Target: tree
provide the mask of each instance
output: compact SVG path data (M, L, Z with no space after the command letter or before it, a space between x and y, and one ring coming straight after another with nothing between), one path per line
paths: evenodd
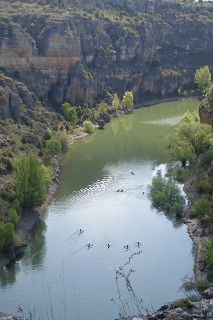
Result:
M120 103L117 93L115 93L113 97L112 104L113 109L118 110L120 105Z
M133 108L134 102L134 97L132 92L130 91L126 91L124 95L123 94L122 105L125 107L123 108L131 109Z
M28 155L24 155L19 158L16 163L15 167L14 188L16 196L20 203L21 207L26 209L30 209L39 205L43 202L45 193L45 176L44 171L42 165L37 157L33 153Z
M65 120L69 122L73 125L76 125L78 119L77 115L76 108L70 105L69 103L65 102L66 103L62 104L62 113Z
M100 115L101 113L101 115L106 112L108 108L108 104L104 101L101 101L99 105L98 106L98 111Z
M54 137L50 139L46 142L46 150L49 155L53 155L60 154L62 151L62 145L60 141L60 140L55 137Z
M93 133L94 129L94 127L93 123L89 120L85 120L83 124L83 127L85 132L90 134Z
M194 77L195 82L197 86L198 92L203 95L207 93L208 90L211 85L211 74L208 66L207 65L205 66L200 68L196 70Z
M211 142L210 138L211 130L211 126L198 122L196 117L192 113L187 112L182 119L176 128L174 132L169 138L170 155L172 159L176 161L178 160L182 162L183 168L186 164L186 161L189 160L189 161L209 149Z

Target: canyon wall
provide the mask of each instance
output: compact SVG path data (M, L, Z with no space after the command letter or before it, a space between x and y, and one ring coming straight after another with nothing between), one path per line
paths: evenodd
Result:
M155 0L108 0L104 1L98 0L66 0L9 1L2 0L0 4L0 69L4 74L25 84L31 92L35 93L40 101L56 107L65 101L75 104L87 104L91 106L103 98L116 91L120 96L127 90L133 90L137 101L156 96L174 95L183 90L192 88L194 69L204 64L208 64L213 71L213 4L193 4L189 1Z

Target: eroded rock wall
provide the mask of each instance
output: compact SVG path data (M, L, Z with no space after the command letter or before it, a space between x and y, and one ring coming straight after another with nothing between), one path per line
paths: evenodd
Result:
M0 68L8 75L21 81L45 103L50 103L54 106L66 101L77 104L85 103L92 105L110 92L118 92L121 96L125 90L133 90L138 101L151 96L175 95L178 90L183 90L191 87L195 68L207 62L213 69L212 53L213 49L213 4L203 5L190 5L185 2L176 2L171 0L97 1L93 0L83 1L58 1L53 2L37 0L37 3L24 3L22 8L19 1L18 10L14 0L9 6L7 1L1 1L0 8L5 8L6 15L0 16Z

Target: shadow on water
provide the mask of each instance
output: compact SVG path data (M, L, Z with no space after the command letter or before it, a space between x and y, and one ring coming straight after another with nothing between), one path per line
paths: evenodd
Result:
M45 235L46 229L46 225L44 221L40 220L33 230L30 239L29 245L24 255L20 255L19 259L13 261L6 267L4 269L0 274L0 287L4 288L12 285L16 282L16 278L18 274L21 269L21 264L23 264L31 269L40 269L42 265L46 250Z
M27 265L33 268L33 269L37 269L41 268L46 251L46 241L45 237L46 231L46 225L44 221L43 220L39 220L39 221L35 228L34 228L30 238L30 242L25 255L24 256L23 260L25 265Z

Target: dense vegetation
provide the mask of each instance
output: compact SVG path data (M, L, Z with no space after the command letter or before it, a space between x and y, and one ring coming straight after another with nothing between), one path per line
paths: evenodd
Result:
M167 175L171 178L167 179L158 174L153 180L152 185L150 189L150 193L154 206L167 214L169 208L175 215L176 211L175 201L171 201L171 197L170 190L175 189L172 193L175 198L179 194L177 185L173 181L184 182L187 190L190 203L189 211L184 216L193 219L197 219L202 229L204 234L208 239L204 244L204 254L203 258L207 271L207 280L211 283L213 279L213 137L212 126L207 124L201 123L198 115L187 112L176 127L172 134L168 137L169 145L168 151L170 163ZM213 87L211 83L211 75L207 66L196 70L195 79L197 90L202 97L202 104L205 104L208 110L213 110ZM177 198L177 202L182 205L182 199Z
M181 217L185 209L185 200L180 190L173 179L172 178L168 179L162 176L161 172L159 170L157 174L154 178L153 178L151 187L150 188L150 195L152 200L153 206L160 212L164 212L166 215L170 216Z

